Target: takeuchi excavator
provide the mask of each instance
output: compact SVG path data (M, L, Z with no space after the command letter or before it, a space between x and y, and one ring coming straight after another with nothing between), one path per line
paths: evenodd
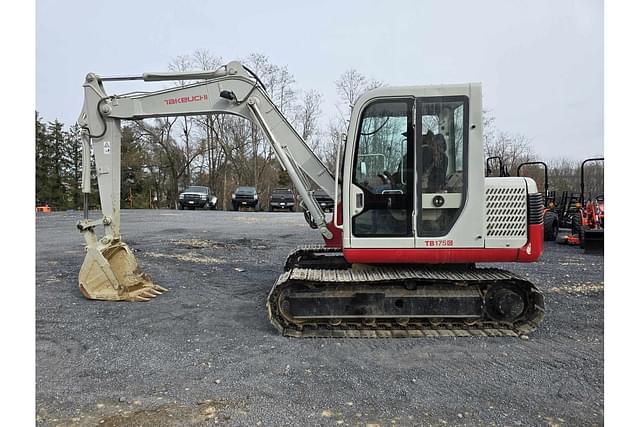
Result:
M80 290L87 299L146 301L166 291L138 269L136 258L120 236L120 120L139 120L153 117L222 114L242 116L261 128L296 188L305 219L324 238L324 245L297 248L290 254L266 301L269 320L284 336L299 337L519 336L535 330L545 316L543 294L525 278L501 269L476 267L477 262L536 262L543 250L543 199L530 177L484 177L481 84L469 84L375 88L361 96L353 106L348 132L339 149L335 174L322 163L274 104L257 75L235 60L214 71L162 73L109 77L88 74L84 84L84 106L78 122L82 129L84 165L90 165L90 152L93 147L102 211L101 220L90 220L85 202L85 219L77 223L86 243L87 253L79 275ZM108 95L102 82L119 80L168 81L192 81L188 85L155 91ZM317 187L333 196L336 208L328 219L312 194ZM90 188L90 167L83 168L83 190L86 202ZM99 239L94 228L104 225L104 235Z

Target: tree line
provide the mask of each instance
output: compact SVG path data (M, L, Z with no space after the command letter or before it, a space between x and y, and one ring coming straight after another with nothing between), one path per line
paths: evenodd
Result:
M257 187L262 207L266 205L268 194L275 187L292 187L287 173L282 170L271 146L259 128L245 119L229 115L210 114L190 117L174 117L122 122L121 207L126 208L150 208L155 197L159 207L176 208L180 191L190 185L206 185L218 196L220 208L230 209L231 194L238 185ZM335 167L336 155L342 134L346 133L351 109L359 96L368 90L385 85L383 81L368 77L354 69L346 70L334 82L339 101L325 126L322 122L322 97L315 89L299 90L295 78L286 65L273 64L265 54L253 53L241 61L257 74L265 85L269 96L312 149L332 171ZM83 204L81 189L82 163L82 146L79 126L75 125L66 126L57 120L47 122L36 112L35 120L36 156L36 202L46 202L53 210L81 209ZM493 118L487 113L485 117L485 155L501 155L511 175L515 177L517 165L535 158L531 142L525 136L508 134L497 129ZM204 49L176 57L169 63L169 70L176 71L209 70L223 66L223 60ZM550 186L573 191L579 190L575 183L577 163L562 159L550 163ZM99 206L94 165L92 161L92 182L91 209ZM542 181L535 167L526 172L538 181L542 190ZM190 81L178 81L177 85L187 85Z
M499 130L495 124L495 118L488 112L484 112L484 145L485 159L496 156L501 158L507 176L518 176L518 166L526 162L540 161L533 148L533 144L525 135L513 134ZM570 193L580 193L581 166L582 160L572 160L564 158L553 158L545 162L548 168L547 180L549 192L554 192L558 200L564 192ZM604 162L588 162L584 168L585 198L594 197L604 194ZM540 192L544 191L544 167L540 165L524 165L520 170L520 175L530 177L534 179ZM487 176L500 176L498 161L488 163L489 169Z

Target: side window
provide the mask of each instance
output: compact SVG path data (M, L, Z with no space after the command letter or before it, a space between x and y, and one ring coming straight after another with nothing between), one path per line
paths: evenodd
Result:
M411 123L412 100L386 100L371 103L366 107L361 117L353 170L353 183L363 190L364 194L363 212L353 217L353 232L355 236L411 236L411 218L413 195L412 187L413 179L413 159L409 141L411 137Z
M419 199L418 234L422 236L443 236L451 229L464 203L465 175L465 155L467 134L466 128L468 100L465 96L455 98L436 98L419 100L417 134L417 159Z

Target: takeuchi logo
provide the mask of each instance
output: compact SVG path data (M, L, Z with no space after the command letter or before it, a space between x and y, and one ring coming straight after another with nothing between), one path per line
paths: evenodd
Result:
M204 94L206 95L195 95L188 97L180 97L174 98L164 99L165 105L171 105L178 104L195 102L204 101L208 100L208 95Z

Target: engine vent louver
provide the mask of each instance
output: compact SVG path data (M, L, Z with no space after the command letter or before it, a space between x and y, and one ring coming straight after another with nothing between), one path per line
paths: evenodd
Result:
M525 187L515 188L493 187L487 187L486 192L486 224L487 228L486 233L487 238L519 238L527 235L527 195Z
M543 195L540 193L533 193L528 195L528 224L542 224L543 222L544 210Z

